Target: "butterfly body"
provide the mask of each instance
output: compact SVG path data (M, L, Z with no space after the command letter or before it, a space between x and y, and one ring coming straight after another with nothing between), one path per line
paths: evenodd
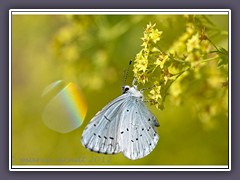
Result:
M158 122L156 118L148 109L145 105L143 100L144 98L142 92L138 90L136 86L123 86L122 90L123 94L118 97L105 106L105 107L94 116L87 126L83 132L82 137L82 143L86 148L90 150L98 153L109 154L114 154L122 152L126 157L133 160L141 158L149 154L155 147L159 139L159 137L155 128L155 127L159 126Z

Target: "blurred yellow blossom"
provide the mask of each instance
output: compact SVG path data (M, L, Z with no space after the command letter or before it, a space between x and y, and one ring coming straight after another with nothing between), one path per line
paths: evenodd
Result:
M187 52L191 52L195 49L199 49L200 47L200 43L199 34L198 33L194 35L187 41Z

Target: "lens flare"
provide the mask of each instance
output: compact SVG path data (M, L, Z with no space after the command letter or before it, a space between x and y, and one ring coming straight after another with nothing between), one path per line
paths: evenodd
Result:
M43 121L47 127L55 131L62 133L67 133L72 131L76 129L81 126L86 115L87 111L87 105L82 94L78 88L74 83L69 83L58 93L54 96L46 106L43 111L42 116ZM49 87L55 87L60 82L56 83L56 82L52 84L54 85L47 86L47 91L44 92L50 91Z
M63 81L61 80L57 80L59 81L56 81L47 86L44 90L42 94L42 97L45 96L51 92L55 89L61 87L60 85L62 85Z

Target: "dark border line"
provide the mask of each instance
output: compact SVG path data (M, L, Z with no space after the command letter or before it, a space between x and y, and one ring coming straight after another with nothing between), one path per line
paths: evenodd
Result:
M73 13L77 12L81 12L85 13L86 12L91 12L89 13L94 12L94 13L98 12L100 13L115 12L127 12L131 13L129 12L133 13L137 12L141 13L148 12L154 13L161 12L159 13L166 12L177 12L190 13L188 12L197 13L195 12L199 13L206 12L212 12L210 13L215 12L213 13L217 12L221 13L225 12L229 14L229 11L187 11L187 8L186 11L139 11L141 10L137 11L81 11L81 9L80 9L76 11L14 11L14 10L10 12L18 12L23 13L21 12L25 13L24 12L28 13L33 12L33 13L38 12L49 12L53 13L57 12L61 13L66 12ZM98 9L96 10L100 10L102 9ZM215 9L210 9L213 10ZM84 10L83 8L82 10Z

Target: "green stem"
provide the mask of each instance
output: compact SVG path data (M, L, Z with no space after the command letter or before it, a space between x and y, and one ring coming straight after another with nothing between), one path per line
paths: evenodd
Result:
M208 62L213 60L217 60L218 58L218 56L217 56L210 58L199 61L199 65L201 63Z
M219 51L219 50L215 44L207 37L206 37L208 41L212 44L217 51Z
M190 69L190 67L189 67L184 70L180 72L175 74L171 74L172 76L180 75ZM177 77L178 77L179 76L177 76Z
M190 67L189 67L184 70L176 74L172 74L172 76L176 76L176 78L171 82L169 84L166 88L166 89L165 93L163 97L163 102L165 100L167 93L169 89L173 82L175 82L182 74L190 69ZM219 57L217 56L210 58L200 61L198 64L211 61L214 60L215 60Z
M173 82L175 82L178 78L179 77L185 72L189 69L190 69L190 67L186 69L178 74L174 80L170 82L168 86L167 85L165 93L163 97L163 102L164 102L168 91Z

